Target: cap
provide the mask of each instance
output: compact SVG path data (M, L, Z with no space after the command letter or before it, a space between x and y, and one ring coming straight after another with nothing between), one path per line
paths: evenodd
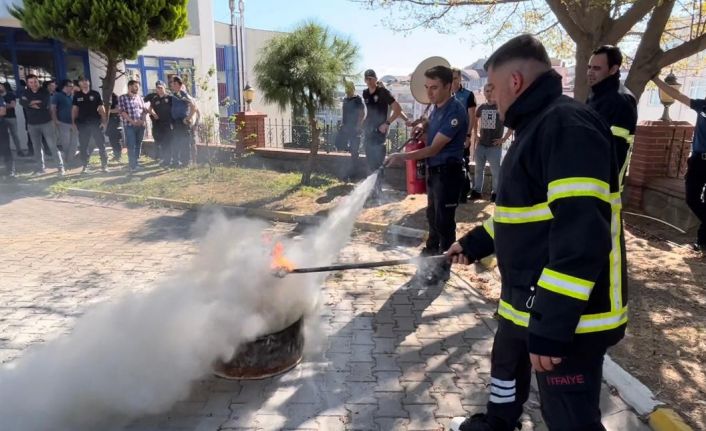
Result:
M369 69L364 72L364 77L366 78L370 77L378 79L377 78L375 71L371 69Z
M155 87L166 87L166 86L165 82L161 80L157 80L155 84Z

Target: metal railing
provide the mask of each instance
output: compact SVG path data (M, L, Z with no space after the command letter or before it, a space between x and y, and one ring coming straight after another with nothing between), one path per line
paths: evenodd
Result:
M265 147L272 148L309 149L311 140L311 132L309 124L303 123L292 122L281 119L274 119L268 118L265 123ZM336 142L340 127L340 123L326 122L319 122L320 132L320 151L328 152L343 151L349 151L345 148L336 148ZM388 134L387 141L388 150L398 148L410 137L410 129L397 122L390 130Z

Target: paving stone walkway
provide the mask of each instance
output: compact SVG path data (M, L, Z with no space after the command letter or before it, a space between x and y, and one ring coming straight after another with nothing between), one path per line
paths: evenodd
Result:
M386 270L351 271L331 274L322 290L327 302L320 319L327 336L319 340L322 352L309 355L295 370L266 380L238 382L212 378L196 383L190 396L167 413L142 419L127 428L133 431L179 430L443 430L450 417L482 411L487 398L490 352L494 327L493 308L462 279L454 275L446 286L421 289L405 286L413 268L398 267ZM0 363L19 359L29 345L48 340L70 331L76 318L95 304L132 290L150 289L153 282L192 257L196 249L191 230L196 214L162 209L132 208L126 205L71 198L57 199L29 196L22 187L0 188L0 343ZM340 260L394 258L415 252L407 247L385 247L380 236L359 232L341 254ZM642 430L647 429L619 398L604 389L603 400L604 423L611 430ZM539 414L536 393L532 394L523 417L523 430L545 430ZM293 229L293 225L275 224L272 229L283 232Z

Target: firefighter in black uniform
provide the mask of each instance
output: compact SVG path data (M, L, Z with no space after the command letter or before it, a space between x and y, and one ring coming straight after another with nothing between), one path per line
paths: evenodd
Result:
M587 103L600 114L607 123L612 133L620 169L621 186L624 179L630 159L637 121L637 102L633 94L620 83L620 69L623 57L619 48L609 45L604 45L595 50L590 58L587 73L588 82L591 87L591 93L588 98Z
M619 170L610 129L594 110L562 94L561 76L554 72L544 46L531 35L523 35L510 40L496 51L485 65L498 109L505 126L515 130L515 139L501 166L499 188L493 217L471 231L446 252L454 263L469 264L495 252L502 280L501 295L498 307L499 323L492 350L490 395L486 413L452 420L450 429L457 431L511 431L516 427L529 393L532 368L536 372L543 416L549 430L604 430L599 405L603 358L607 348L623 338L627 319L627 293L624 242L620 215Z
M437 255L447 250L456 241L456 231L455 214L464 180L464 165L463 156L469 119L465 106L452 96L451 89L453 74L450 68L443 66L435 66L425 72L426 81L425 85L429 99L434 105L427 124L427 139L425 148L408 152L390 154L384 164L388 165L396 159L405 160L417 160L426 159L428 174L427 178L428 204L426 213L429 226L429 235L422 255ZM444 264L439 267L421 267L418 275L428 284L434 284L449 279L450 265Z

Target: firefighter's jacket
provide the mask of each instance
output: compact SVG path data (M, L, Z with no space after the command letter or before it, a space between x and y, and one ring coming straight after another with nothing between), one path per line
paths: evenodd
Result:
M464 255L475 261L495 252L502 280L501 297L497 312L501 318L519 327L528 328L529 352L543 355L562 356L599 344L605 346L613 345L623 337L628 316L624 242L620 210L619 171L610 130L594 110L562 94L561 77L553 70L542 75L511 105L505 116L505 126L515 130L515 139L501 165L496 206L493 217L474 229L460 240Z
M620 75L617 73L608 77L591 88L591 94L587 101L588 105L597 111L608 125L612 133L616 151L618 164L620 168L620 180L622 185L630 160L637 121L637 103L633 94L619 82Z

